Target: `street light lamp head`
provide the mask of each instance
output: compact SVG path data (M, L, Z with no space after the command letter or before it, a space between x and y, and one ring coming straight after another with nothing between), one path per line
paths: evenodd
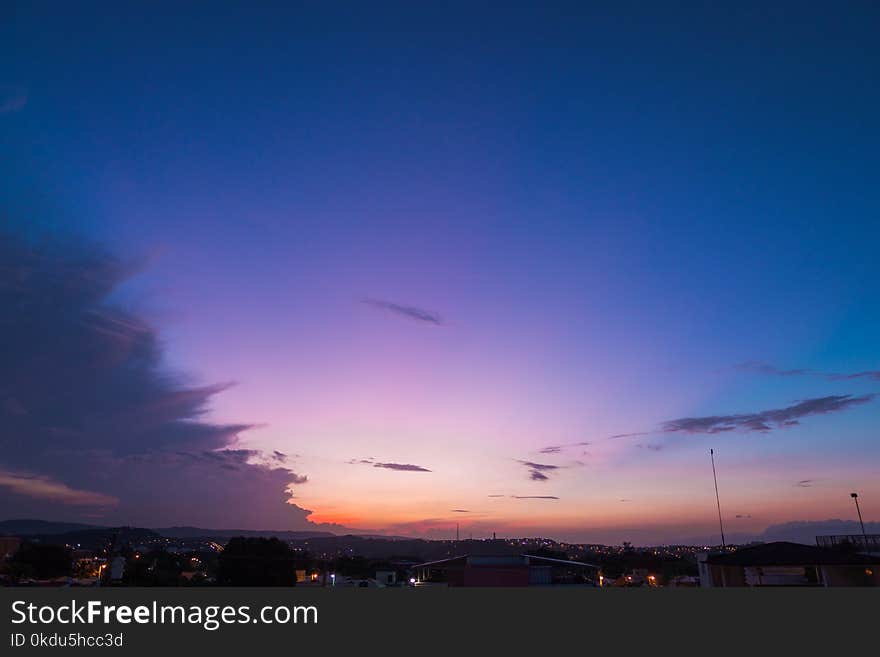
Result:
M855 499L859 498L858 497L858 494L854 492L852 494L851 492L851 497Z

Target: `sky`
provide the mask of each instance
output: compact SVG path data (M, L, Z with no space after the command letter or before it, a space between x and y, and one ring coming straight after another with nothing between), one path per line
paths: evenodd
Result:
M151 526L350 531L429 537L540 536L593 542L663 542L718 535L709 449L714 449L725 531L750 536L778 523L855 518L850 492L859 491L865 521L880 520L880 257L880 127L880 12L874 3L557 3L165 3L9 3L0 13L0 339L6 372L0 385L0 516Z

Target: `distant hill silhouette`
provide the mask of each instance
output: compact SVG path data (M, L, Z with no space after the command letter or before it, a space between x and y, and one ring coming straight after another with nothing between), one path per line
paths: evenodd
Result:
M333 533L325 531L314 531L304 530L300 531L280 530L253 530L231 529L210 529L187 526L176 526L178 527L156 528L152 530L165 537L172 538L219 538L242 537L273 537L285 540L290 540L323 537L335 537Z
M192 538L225 539L236 536L255 537L274 537L284 540L291 540L322 537L334 537L334 533L323 531L254 530L230 529L211 529L187 526L180 527L156 528L140 528L132 527L126 528L128 533L156 534L170 538ZM51 536L84 532L89 533L104 533L114 527L78 523L60 522L32 519L0 520L0 535L29 536Z
M100 528L99 526L79 523L61 522L50 521L34 519L13 519L9 520L0 521L0 535L12 535L16 536L27 535L49 535Z
M410 537L392 536L370 533L341 535L325 531L316 531L213 529L185 526L146 529L133 527L117 528L79 523L59 522L33 519L0 520L0 536L4 535L59 538L63 535L80 543L90 542L112 530L118 532L123 529L128 536L157 534L169 538L187 539L204 538L224 542L233 537L273 537L283 540L319 539L329 541L328 547L337 539L358 540L365 546L370 541L413 541L413 548L428 540ZM816 536L828 534L861 534L858 521L835 519L820 521L794 521L770 526L758 534L728 534L728 543L744 544L754 541L768 542L785 541L814 545ZM681 538L680 544L697 545L712 545L720 542L717 536ZM880 522L865 522L866 533L880 534ZM420 548L413 552L422 552Z

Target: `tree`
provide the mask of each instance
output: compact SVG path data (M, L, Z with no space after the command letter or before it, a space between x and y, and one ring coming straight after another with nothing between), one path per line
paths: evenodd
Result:
M253 538L235 537L229 541L219 558L218 584L228 586L296 586L296 555L287 544L275 538Z
M72 575L72 559L70 550L63 546L37 543L24 543L13 556L11 562L11 570L21 577L31 577L37 579L47 579Z

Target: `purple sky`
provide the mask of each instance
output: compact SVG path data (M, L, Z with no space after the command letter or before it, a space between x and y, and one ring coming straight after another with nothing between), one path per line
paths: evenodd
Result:
M880 146L875 7L858 6L847 12L790 6L682 9L680 14L585 9L576 4L499 12L466 4L436 10L400 5L344 12L304 8L171 9L16 7L14 29L0 32L0 196L4 220L0 326L15 366L0 392L4 448L0 461L1 515L134 524L296 529L340 524L350 529L449 537L457 524L475 535L536 535L613 542L713 535L717 519L707 450L715 448L723 506L731 532L756 533L776 522L853 516L849 492L860 490L867 519L877 519L880 297L877 155Z

